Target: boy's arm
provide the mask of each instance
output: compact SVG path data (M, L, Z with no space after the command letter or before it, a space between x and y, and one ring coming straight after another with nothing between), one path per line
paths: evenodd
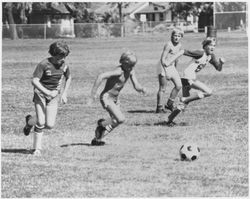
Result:
M185 48L184 53L183 55L191 57L195 59L198 59L202 57L204 53L204 51L200 50L195 50L193 51L187 50Z
M211 56L212 56L211 60L209 62L214 66L216 70L221 71L222 69L222 67L225 62L226 61L222 58L218 58L220 59L218 61L213 53Z
M130 78L134 88L137 92L140 92L146 94L146 89L143 87L141 85L138 81L134 70L132 70L130 76Z
M161 56L161 63L164 67L168 67L170 65L175 61L181 56L183 55L184 51L185 50L181 50L177 53L170 57L168 56L170 51L170 49L169 45L165 45Z
M69 87L71 83L72 78L70 74L66 77L66 79L63 91L61 98L61 102L66 103L67 103L67 95Z

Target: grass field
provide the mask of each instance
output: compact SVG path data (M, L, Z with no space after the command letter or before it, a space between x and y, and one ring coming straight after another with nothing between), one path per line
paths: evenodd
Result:
M223 56L227 60L222 72L218 72L210 64L198 74L198 78L212 88L215 93L211 97L191 103L185 112L176 118L177 123L186 122L185 126L166 127L158 124L166 120L168 114L155 114L158 84L156 76L156 64L159 59L164 43L169 39L164 35L156 35L128 38L92 39L73 39L67 40L71 50L68 62L73 76L68 104L60 105L55 130L45 131L44 138L44 149L42 157L33 157L28 154L32 144L33 135L25 137L22 132L24 124L24 116L30 113L34 115L34 109L32 101L33 93L32 87L30 82L33 71L37 63L47 56L48 47L54 40L2 40L2 90L1 163L2 167L1 180L1 198L30 197L72 197L190 197L194 196L203 197L247 197L249 192L248 167L248 41L246 33L218 33L218 45L216 49L217 56ZM148 96L142 96L135 91L130 81L122 91L120 98L123 112L127 118L126 122L105 138L107 145L100 147L90 146L97 120L108 115L98 101L91 107L86 106L86 101L97 74L111 69L118 64L119 57L124 49L130 49L136 52L139 60L136 69L138 79L149 91ZM189 141L197 143L201 150L201 155L199 159L193 162L180 161L179 154L179 149L182 144ZM184 47L191 49L200 49L204 34L190 34L185 35L182 41ZM182 56L178 69L181 73L190 59ZM166 95L168 95L173 86L170 82Z

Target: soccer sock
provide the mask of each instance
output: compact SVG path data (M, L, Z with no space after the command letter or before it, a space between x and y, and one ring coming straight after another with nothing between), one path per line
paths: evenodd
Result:
M172 107L174 103L174 99L169 98L167 102L167 106L170 107Z
M35 150L41 150L42 148L42 144L43 130L44 126L40 127L36 125L35 128L34 134L33 147Z
M180 109L177 109L173 111L168 117L168 122L172 122L175 118L181 111Z
M115 128L119 125L116 121L117 120L111 119L111 123L107 124L105 127L106 131L105 129L104 134L105 135L109 133Z

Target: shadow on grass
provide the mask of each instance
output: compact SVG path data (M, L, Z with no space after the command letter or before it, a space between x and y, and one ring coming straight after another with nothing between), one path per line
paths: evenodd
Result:
M169 127L180 126L188 126L188 123L184 122L176 123L174 125L170 125L165 121L162 122L154 123L155 126L165 126Z
M28 149L1 149L1 152L4 153L18 153L27 154L31 154L32 151Z
M60 146L60 147L64 147L75 146L81 146L79 145L88 146L93 146L89 143L73 143L71 144L65 144Z
M126 112L130 113L155 113L155 111L153 110L130 110Z
M164 126L168 127L183 126L189 126L188 123L184 122L176 123L174 125L170 125L165 121L161 122L153 123L134 123L129 125L134 126Z

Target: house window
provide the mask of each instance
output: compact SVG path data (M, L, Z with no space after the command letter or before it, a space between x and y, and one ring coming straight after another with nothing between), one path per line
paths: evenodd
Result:
M162 13L160 13L160 21L164 21L164 14Z

